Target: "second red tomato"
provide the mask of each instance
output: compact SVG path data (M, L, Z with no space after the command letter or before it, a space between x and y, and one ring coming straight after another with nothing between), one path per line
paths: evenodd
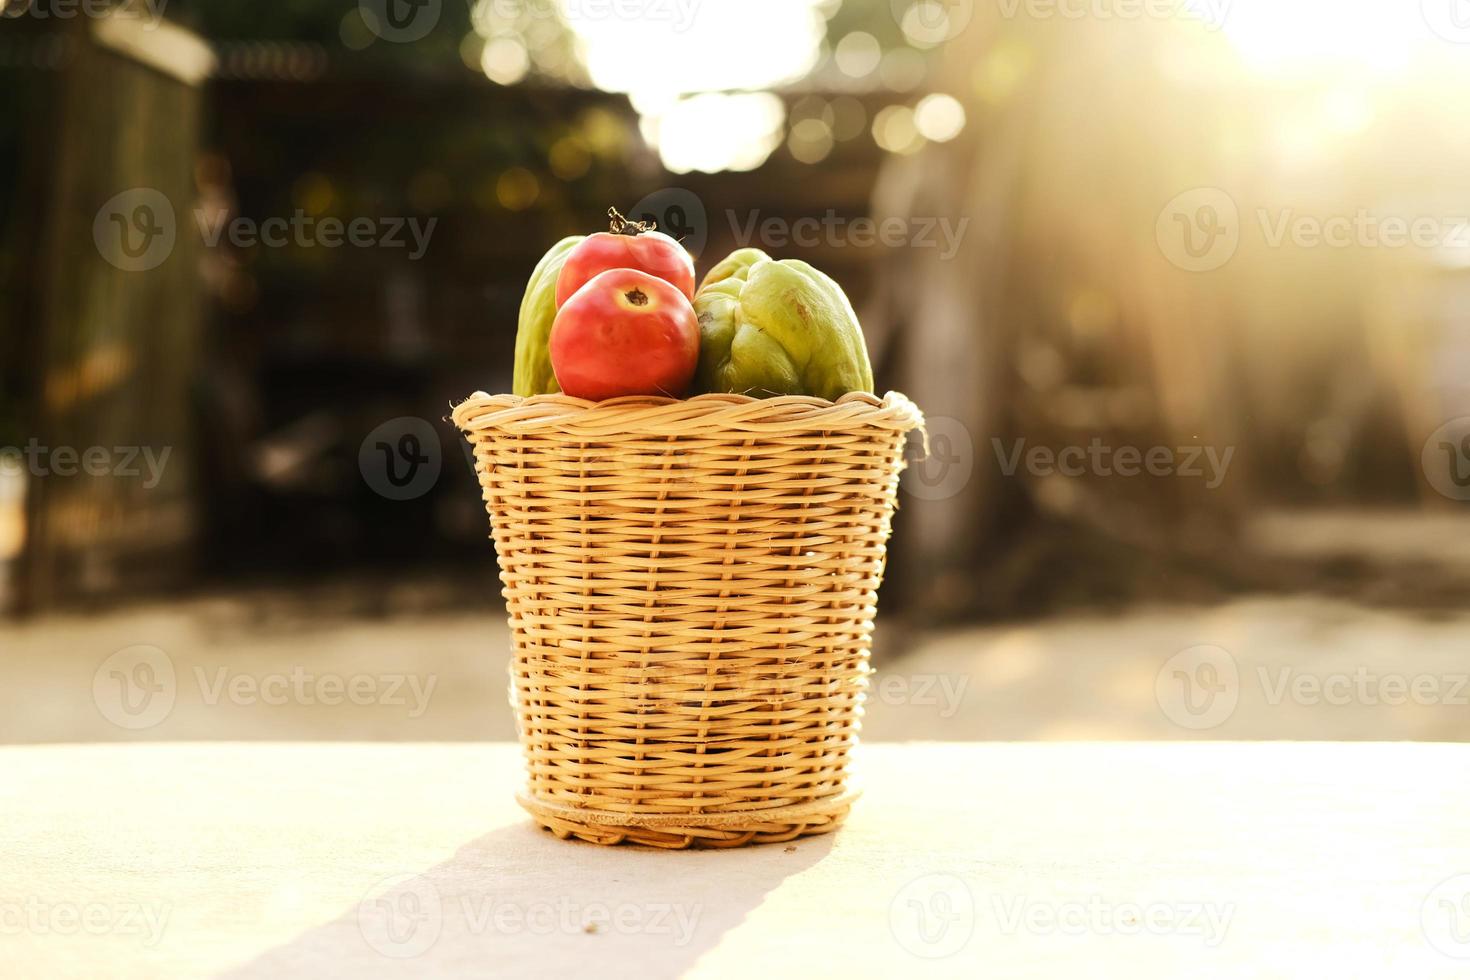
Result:
M696 287L694 262L688 251L675 239L654 230L646 230L642 223L629 221L613 210L611 214L613 231L590 235L573 249L559 275L556 290L556 303L559 308L585 284L601 273L616 269L635 269L672 284L692 303Z

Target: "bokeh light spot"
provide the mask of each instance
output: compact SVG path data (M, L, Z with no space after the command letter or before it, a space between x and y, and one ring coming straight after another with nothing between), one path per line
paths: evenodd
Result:
M915 110L915 124L922 137L935 142L946 142L958 136L966 124L965 110L958 100L946 94L936 93L927 96L920 101Z
M540 184L535 174L522 167L512 167L503 172L497 180L496 197L501 206L512 211L523 211L535 203L540 194Z
M864 78L878 68L882 58L882 49L877 39L867 32L857 31L848 34L839 41L834 51L834 58L840 71L851 78Z

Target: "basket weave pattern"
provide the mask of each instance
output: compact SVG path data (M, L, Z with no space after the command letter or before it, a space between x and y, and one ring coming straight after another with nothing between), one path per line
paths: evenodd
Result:
M923 420L904 396L849 395L835 403L813 398L704 395L690 399L622 398L595 404L561 395L524 398L477 394L456 408L453 419L471 441L497 551L513 637L512 692L530 779L521 801L540 823L562 837L674 847L736 845L784 840L837 827L852 801L847 768L866 687L870 641L906 434Z

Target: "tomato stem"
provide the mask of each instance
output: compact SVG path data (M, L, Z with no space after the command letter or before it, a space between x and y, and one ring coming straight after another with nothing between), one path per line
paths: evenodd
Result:
M614 207L610 207L608 211L611 233L633 237L656 230L656 222L649 222L633 221L625 217Z

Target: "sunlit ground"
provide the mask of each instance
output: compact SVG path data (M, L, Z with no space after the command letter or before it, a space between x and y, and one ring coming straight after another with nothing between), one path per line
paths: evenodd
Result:
M883 619L875 643L876 664L864 728L869 740L1283 739L1470 740L1470 677L1465 670L1464 637L1470 634L1470 611L1410 612L1319 597L1255 596L1212 606L1140 606L1127 612L1079 613L1038 620L924 632L896 617ZM376 592L345 582L302 590L257 591L130 607L98 616L64 615L4 628L9 683L0 691L1 740L16 742L147 740L512 740L516 733L505 690L510 638L502 614L471 588L447 596L441 582L401 582ZM1411 563L1461 575L1470 574L1470 558L1444 541L1464 540L1465 519L1348 514L1263 521L1259 528L1283 555L1340 555L1343 541L1353 542L1351 556L1384 564ZM162 650L173 669L177 698L164 716L141 728L119 724L105 661L119 649L141 644ZM1236 666L1235 704L1201 724L1171 701L1167 665L1177 653L1202 645L1226 650ZM346 694L354 683L365 684L356 699Z

